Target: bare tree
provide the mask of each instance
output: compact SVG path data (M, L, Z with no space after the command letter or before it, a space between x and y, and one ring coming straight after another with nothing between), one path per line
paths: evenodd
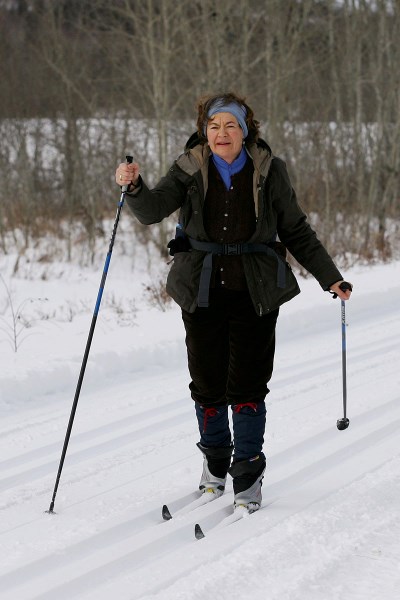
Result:
M194 106L196 98L205 93L232 89L246 96L262 123L262 132L276 153L285 159L300 199L331 252L349 261L351 255L389 258L399 236L393 224L399 216L400 73L398 68L400 51L399 2L395 0L287 0L202 0L113 0L31 0L0 4L0 197L0 243L3 251L19 226L25 246L48 225L68 239L71 256L74 242L70 235L76 223L82 228L82 238L93 252L98 237L102 235L101 218L110 211L110 198L116 196L112 173L127 151L135 153L151 186L163 175L194 129ZM174 227L175 216L154 229L134 225L138 242L155 244L163 252ZM24 163L23 177L17 165Z

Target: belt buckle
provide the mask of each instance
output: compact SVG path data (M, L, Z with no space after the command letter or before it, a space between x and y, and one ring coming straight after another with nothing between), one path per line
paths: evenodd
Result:
M224 254L229 255L236 255L241 254L241 252L242 244L238 243L234 243L232 244L224 244Z

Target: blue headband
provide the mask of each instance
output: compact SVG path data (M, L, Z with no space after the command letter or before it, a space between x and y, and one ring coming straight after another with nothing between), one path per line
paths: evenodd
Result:
M226 112L230 113L235 116L237 120L239 125L243 131L243 137L246 138L248 134L248 128L245 120L247 113L246 109L243 105L233 102L229 103L225 103L222 99L215 101L211 106L207 114L208 119L211 119L216 113ZM204 124L204 134L206 135L207 124Z

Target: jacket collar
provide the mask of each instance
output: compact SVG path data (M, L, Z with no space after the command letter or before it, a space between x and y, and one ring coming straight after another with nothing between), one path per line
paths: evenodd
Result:
M186 145L185 153L180 156L177 161L177 165L188 175L192 177L200 173L202 181L203 191L203 200L205 199L208 187L208 165L211 151L207 143L202 143L197 133L191 136ZM260 204L262 200L262 185L268 174L273 157L272 151L265 141L260 138L256 142L245 146L247 152L251 158L254 166L253 185L253 195L255 206L256 219L258 219Z
M203 173L208 167L208 162L211 152L207 143L204 143L196 131L188 140L185 146L185 152L178 160L179 165L187 174L192 176L200 169ZM253 161L255 170L261 176L266 177L269 170L270 163L273 157L271 149L267 143L263 139L259 138L256 143L245 145L245 149Z

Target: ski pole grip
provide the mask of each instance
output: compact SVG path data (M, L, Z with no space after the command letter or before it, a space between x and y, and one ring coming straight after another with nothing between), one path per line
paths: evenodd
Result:
M344 292L348 291L348 290L352 291L353 287L349 282L343 281L339 286L340 289ZM339 296L336 293L332 292L331 292L332 294L332 298L335 299Z
M354 287L348 282L344 281L340 284L339 288L344 292L346 292L348 290L352 291L352 287Z
M126 163L129 164L133 162L133 157L129 155L126 155ZM123 185L121 189L122 193L124 194L128 191L129 185Z

